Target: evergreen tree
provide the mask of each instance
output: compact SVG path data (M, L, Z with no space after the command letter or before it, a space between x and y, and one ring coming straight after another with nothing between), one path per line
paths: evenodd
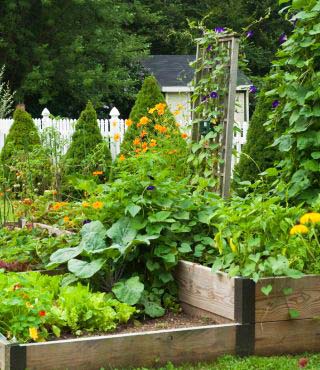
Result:
M36 193L40 194L49 187L52 180L52 176L50 170L50 160L41 144L39 134L30 114L23 109L19 108L14 111L14 121L6 138L4 146L1 153L1 160L4 167L4 175L9 186L13 186L13 190L17 197L21 197L32 196Z
M262 172L268 168L273 166L274 162L279 159L279 151L274 147L270 147L274 140L274 132L266 130L264 123L268 121L268 116L271 110L272 104L272 98L267 97L265 93L271 89L270 83L266 83L259 95L256 107L253 115L251 119L247 134L247 139L246 143L243 147L239 163L235 166L235 171L241 181L248 181L253 182L258 178L258 174Z
M4 146L1 153L1 159L3 163L8 164L13 156L20 151L28 152L32 151L33 147L40 144L40 138L36 127L34 123L30 114L25 111L21 109L16 109L13 116L14 121L6 138Z
M127 129L124 138L123 142L121 146L121 151L125 152L129 151L132 146L133 140L139 135L140 131L137 125L142 117L147 116L150 109L151 109L160 103L165 104L165 98L161 92L159 84L154 76L148 76L144 81L141 89L138 94L134 105L129 116L132 123ZM174 124L175 120L174 117L168 109L166 109L167 121Z
M77 173L82 174L87 174L88 171L88 161L92 163L92 167L96 165L89 160L89 158L93 158L98 149L100 153L100 162L97 166L102 166L102 162L104 164L103 168L90 168L89 170L98 170L100 169L105 170L106 166L111 166L111 155L107 145L102 146L103 140L97 121L97 117L96 112L91 102L89 101L85 109L81 114L76 124L72 138L72 142L65 156L66 170L66 174L73 174ZM104 150L101 152L101 147Z

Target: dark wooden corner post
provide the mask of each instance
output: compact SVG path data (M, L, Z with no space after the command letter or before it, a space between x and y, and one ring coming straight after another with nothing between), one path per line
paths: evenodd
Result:
M236 335L236 354L240 356L245 356L254 354L255 346L255 283L250 279L238 277L235 280L235 300L234 304L235 314L235 321L240 324L237 328Z

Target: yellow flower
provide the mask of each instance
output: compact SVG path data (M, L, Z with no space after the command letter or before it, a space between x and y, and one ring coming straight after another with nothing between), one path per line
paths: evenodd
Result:
M157 143L155 139L151 139L150 146L150 147L154 147L158 144Z
M173 112L173 115L177 116L178 115L181 113L179 110L177 110Z
M90 207L90 203L85 201L83 202L82 203L82 207L86 208Z
M152 108L148 110L148 113L153 114L156 109L157 108Z
M142 117L141 118L139 122L140 125L145 125L149 122L149 118L148 118L144 116Z
M125 125L128 127L130 127L133 123L134 122L130 119L126 119L125 121Z
M52 209L54 210L58 210L62 207L68 203L66 202L58 202L54 204L53 203Z
M120 134L119 133L115 133L114 136L114 141L116 141L116 142L120 140Z
M64 222L66 223L70 222L70 218L68 216L64 216L63 219Z
M117 125L117 121L113 121L112 124L113 127L116 127Z
M103 202L99 201L97 201L93 203L92 206L94 209L101 209L103 206Z
M165 111L166 104L162 103L159 103L158 105L157 103L154 109L156 109L158 113L158 115L163 115Z
M308 227L307 227L304 225L296 225L292 227L290 231L290 235L303 234L307 234L309 231Z
M164 126L158 124L157 123L154 127L155 130L161 133L165 133L167 130L168 129Z
M29 328L29 336L34 340L38 339L38 332L37 328L33 327Z
M31 309L35 307L29 302L26 302L25 304L27 308L31 308Z
M233 253L236 253L237 251L237 247L234 243L232 239L233 238L230 238L229 243L231 249Z
M300 218L300 222L301 224L312 223L319 223L320 221L320 213L312 212L311 213L307 213Z
M126 159L124 155L122 153L119 158L120 161L124 161Z
M147 131L143 130L140 135L141 138L145 138L143 137L147 136L148 132L147 134Z
M133 142L133 145L136 146L140 144L140 139L139 138L135 138Z
M182 104L178 104L177 106L177 110L183 110L184 108L184 106Z

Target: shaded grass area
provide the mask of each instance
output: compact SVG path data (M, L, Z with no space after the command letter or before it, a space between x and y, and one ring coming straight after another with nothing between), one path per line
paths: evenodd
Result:
M303 368L307 370L320 370L320 354L315 354L311 355L305 354L304 355L292 356L284 356L264 357L252 356L244 358L239 358L232 356L225 356L221 357L215 362L210 364L184 365L175 367L174 365L170 364L160 368L160 370L290 370L301 369ZM298 364L300 359L301 364L301 365L306 362L301 360L304 358L308 360L304 368ZM145 368L139 368L138 370L152 370Z

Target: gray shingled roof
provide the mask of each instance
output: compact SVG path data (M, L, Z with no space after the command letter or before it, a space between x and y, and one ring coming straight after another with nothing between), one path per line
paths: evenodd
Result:
M161 86L161 87L168 86L187 86L192 80L194 76L194 69L188 64L196 59L194 55L151 55L145 59L141 62L145 69L155 76ZM237 86L244 85L251 85L251 81L249 79L242 71L238 70Z

